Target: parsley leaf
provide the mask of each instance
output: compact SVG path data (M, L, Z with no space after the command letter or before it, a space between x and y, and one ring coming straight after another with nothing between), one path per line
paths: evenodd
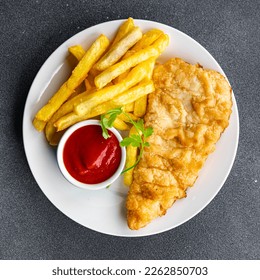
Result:
M153 128L151 127L149 127L145 129L143 133L145 138L146 138L152 135L153 133Z
M149 147L150 145L150 143L149 142L145 142L144 145L144 147Z
M101 121L102 134L105 139L109 138L110 136L107 129L112 127L114 122L118 115L123 114L127 117L132 125L136 128L137 134L133 134L128 137L126 137L120 142L120 146L122 147L126 147L130 145L134 147L138 147L140 150L139 155L134 165L126 169L122 172L122 174L135 167L139 162L142 156L145 147L148 147L150 144L146 140L147 137L151 136L153 132L153 128L150 127L146 128L144 127L144 123L143 119L137 120L139 121L134 121L131 117L120 108L115 108L102 115L101 114L101 118L100 123Z
M125 137L120 143L120 146L124 147L127 146L132 145L134 147L139 147L142 141L142 139L140 135L130 135L129 137Z
M143 135L144 133L144 124L143 119L139 119L141 120L138 120L135 124L136 129L142 132Z
M117 108L109 111L105 114L101 115L101 120L100 120L102 131L102 136L106 139L108 139L110 136L107 129L112 127L115 120L117 116L118 115L122 113L122 109L121 108Z
M108 126L108 119L104 117L106 116L102 115L101 116L101 122L100 120L102 131L102 136L106 139L108 139L110 136L107 130Z

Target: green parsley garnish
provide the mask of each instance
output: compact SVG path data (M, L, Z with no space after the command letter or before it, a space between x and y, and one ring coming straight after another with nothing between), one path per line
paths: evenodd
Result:
M122 174L135 167L139 162L142 157L144 149L144 148L149 146L149 142L146 141L147 137L149 137L153 132L153 128L150 127L146 128L144 127L144 123L142 119L138 120L137 122L135 121L126 113L120 108L116 108L116 109L109 110L108 112L102 115L101 116L101 120L102 134L105 139L109 138L110 136L108 132L108 129L112 127L115 120L118 115L123 114L126 116L135 128L137 132L137 134L133 134L128 137L126 137L120 142L120 146L122 147L126 147L130 145L137 147L140 149L139 155L134 165L126 169L122 172Z
M102 136L106 139L108 139L110 136L107 129L112 127L113 125L113 123L118 115L122 113L122 109L120 108L115 108L117 109L112 109L110 110L106 113L102 115L101 114L101 119L100 121L102 129Z

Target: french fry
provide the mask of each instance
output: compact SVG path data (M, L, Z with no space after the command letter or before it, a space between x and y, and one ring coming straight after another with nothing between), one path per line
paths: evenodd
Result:
M152 57L156 57L160 55L167 46L169 42L169 38L167 34L163 34L150 46L141 50L136 52L136 53L129 57L123 60L108 68L100 74L96 76L94 81L97 88L100 89L102 88L111 81L124 72L142 62Z
M54 127L53 123L49 121L46 126L45 129L45 136L47 140L50 145L55 146L56 141L57 143L58 144L56 135L57 135L58 132L57 131L56 127ZM54 140L55 139L57 140Z
M56 130L49 142L50 145L53 146L57 146L59 142L65 131L65 130L57 132L56 133Z
M117 117L113 123L113 125L116 129L124 131L125 130L130 130L130 127L122 120L118 117Z
M128 50L121 60L123 60L129 57L135 53L135 52L140 50L149 46L163 34L163 33L161 30L157 29L152 29L145 33L141 39L133 46L131 50ZM128 71L127 71L123 73L116 78L115 79L116 83L117 83L121 81L125 78L128 73Z
M116 77L114 81L116 82L114 83L118 83L120 82L124 79L125 79L128 74L130 70L128 70L126 71L117 77ZM130 50L129 49L123 57L122 60L123 60L129 57L135 53L135 51Z
M33 123L34 127L39 131L41 131L45 128L46 122L38 119L36 118L34 118Z
M145 115L147 106L147 96L144 96L134 102L134 111L133 111L135 116L139 117L143 117ZM155 59L152 64L151 62L150 68L148 74L148 78L151 79L152 77L154 67L155 63Z
M73 111L74 106L76 103L81 101L83 97L87 94L87 92L83 92L83 93L77 95L66 102L55 112L51 118L47 123L45 129L45 135L47 140L51 145L51 142L55 142L53 139L56 133L56 128L54 125L55 122L62 117L67 114Z
M85 50L83 49L81 45L76 45L68 48L69 52L73 54L75 58L79 61L82 59L85 54ZM93 86L91 84L90 80L88 76L90 75L88 73L88 75L84 81L84 83L86 91L91 90Z
M131 123L130 119L131 117L131 119L135 121L137 121L139 118L133 114L129 113L126 114L130 117L129 119L125 114L122 114L118 115L118 118L125 122Z
M152 60L148 60L138 65L130 71L130 72L126 79L122 81L122 82L112 86L106 87L92 94L87 95L79 104L75 106L74 110L76 114L81 115L86 115L91 109L99 104L100 104L116 97L117 95L133 86L138 83L145 77L146 77L150 69L152 62L153 64Z
M75 58L79 61L82 59L85 54L85 50L79 45L75 45L77 46L73 46L69 48L69 51L73 54ZM87 78L91 76L93 79L94 81L94 77L98 75L101 72L97 70L92 67L89 71L88 76Z
M79 61L82 59L85 54L85 51L81 45L75 45L68 48L68 49L71 54Z
M75 96L67 101L55 112L51 118L47 123L45 127L45 134L46 138L50 145L54 146L57 145L62 135L62 133L58 133L56 128L54 124L58 119L69 113L73 111L74 106L76 102L80 102L81 101L83 96L89 94L95 90L93 89L86 91Z
M115 78L113 82L116 84L119 83L126 78L129 73L130 70L128 70L126 71L117 77Z
M152 47L156 47L154 48L158 49L160 55L163 52L168 45L169 43L169 37L168 35L163 33L164 34L160 35L158 39L156 40L155 41L151 46Z
M137 42L132 49L127 51L125 55L124 55L122 59L125 59L129 57L135 53L135 52L147 47L152 44L155 40L159 38L159 36L163 34L164 33L160 30L156 29L152 29L143 35L142 39ZM129 71L127 71L123 73L116 78L115 79L115 80L117 83L121 81L127 76L128 72ZM151 71L153 71L154 65L152 69ZM133 108L133 103L132 106Z
M133 112L134 110L134 102L127 104L123 107L123 110L126 112Z
M56 141L53 141L54 135L55 135L57 131L56 127L53 126L54 122L58 119L53 118L54 114L51 119L47 122L47 124L45 128L45 136L48 142L52 145L51 143Z
M57 131L61 131L78 122L84 120L98 116L105 113L109 110L120 107L124 106L129 103L133 102L139 98L150 93L154 91L154 86L152 80L146 80L135 86L120 94L113 99L106 102L100 104L95 107L88 113L84 115L79 115L74 112L68 114L62 117L57 121L56 121L54 125L57 129Z
M104 35L100 35L87 51L84 56L80 61L73 71L70 77L61 87L48 102L45 106L40 109L36 115L36 118L39 120L48 121L51 117L59 108L70 96L73 92L75 88L76 88L83 82L92 66L97 62L107 48L109 44L108 38Z
M125 36L111 47L105 54L94 66L94 68L100 71L102 71L106 69L114 64L119 61L120 58L123 57L126 52L137 42L142 38L142 32L140 28L139 27L135 27L129 31Z
M149 66L150 68L149 67L148 71L147 75L148 79L152 79L154 69L156 58L152 60L151 61L151 62Z
M134 106L134 115L138 117L143 117L145 115L147 106L147 96L144 96L139 99L135 101Z
M131 102L133 102L137 100L137 99L154 91L154 85L152 81L147 79L146 79L134 87L128 90L117 96L113 99L109 101L111 105L111 109L118 107L121 107ZM104 105L100 104L100 108L97 105L97 108L94 108L93 111L97 110L97 111Z
M157 29L152 29L150 30L144 34L142 38L135 44L131 50L136 51L138 51L145 48L149 46L163 34L163 32L161 30Z
M102 34L96 40L87 51L84 56L79 62L78 64L72 72L72 76L68 79L67 84L69 88L73 88L73 89L79 85L86 78L89 71L92 67L100 58L106 50L109 44L109 40L106 36Z
M134 28L134 22L133 18L129 17L131 18L129 18L120 26L112 43L111 47L124 37L130 30Z
M154 48L149 49L151 50L145 51L139 51L143 53L140 53L136 54L108 68L96 77L95 77L94 81L97 88L100 89L102 88L115 78L129 69L146 60L150 58L158 55L158 50Z
M134 165L137 160L138 148L131 145L130 145L126 147L126 158L125 169L129 168ZM125 186L130 186L133 180L133 175L134 169L132 168L124 173L124 178L123 178ZM134 134L138 134L134 126L130 129L129 134L129 136Z
M122 59L123 60L133 55L136 51L135 51L131 49L132 50L128 50L125 54Z
M67 128L76 123L87 119L93 117L91 116L80 116L73 112L71 112L62 117L55 122L54 125L56 127L56 131L61 131Z
M147 106L147 96L144 96L139 99L135 101L134 106L134 115L138 117L143 117L145 115Z

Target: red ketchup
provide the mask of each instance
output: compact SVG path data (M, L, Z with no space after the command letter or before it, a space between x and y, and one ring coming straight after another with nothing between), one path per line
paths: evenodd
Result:
M98 125L88 125L75 130L67 140L63 152L63 158L65 166L70 175L80 182L90 184L95 184L103 182L112 176L118 168L121 160L121 150L118 139L116 137L110 130L109 132L110 138L104 139L102 135L102 128Z

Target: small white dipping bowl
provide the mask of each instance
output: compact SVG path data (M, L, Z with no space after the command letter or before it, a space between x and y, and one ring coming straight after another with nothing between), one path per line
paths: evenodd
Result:
M125 165L126 155L126 151L124 147L121 147L121 160L118 168L114 174L111 177L104 181L100 183L94 184L87 184L79 181L72 177L66 168L64 162L63 157L63 153L64 147L68 139L72 134L74 132L78 129L85 126L92 125L96 125L101 126L99 121L97 120L87 120L78 123L70 127L64 134L60 140L57 150L57 159L59 167L62 173L67 180L72 184L77 187L89 190L98 190L103 189L112 184L120 175L123 170ZM119 144L122 140L122 138L120 134L116 129L112 128L108 129L115 135L119 142Z

